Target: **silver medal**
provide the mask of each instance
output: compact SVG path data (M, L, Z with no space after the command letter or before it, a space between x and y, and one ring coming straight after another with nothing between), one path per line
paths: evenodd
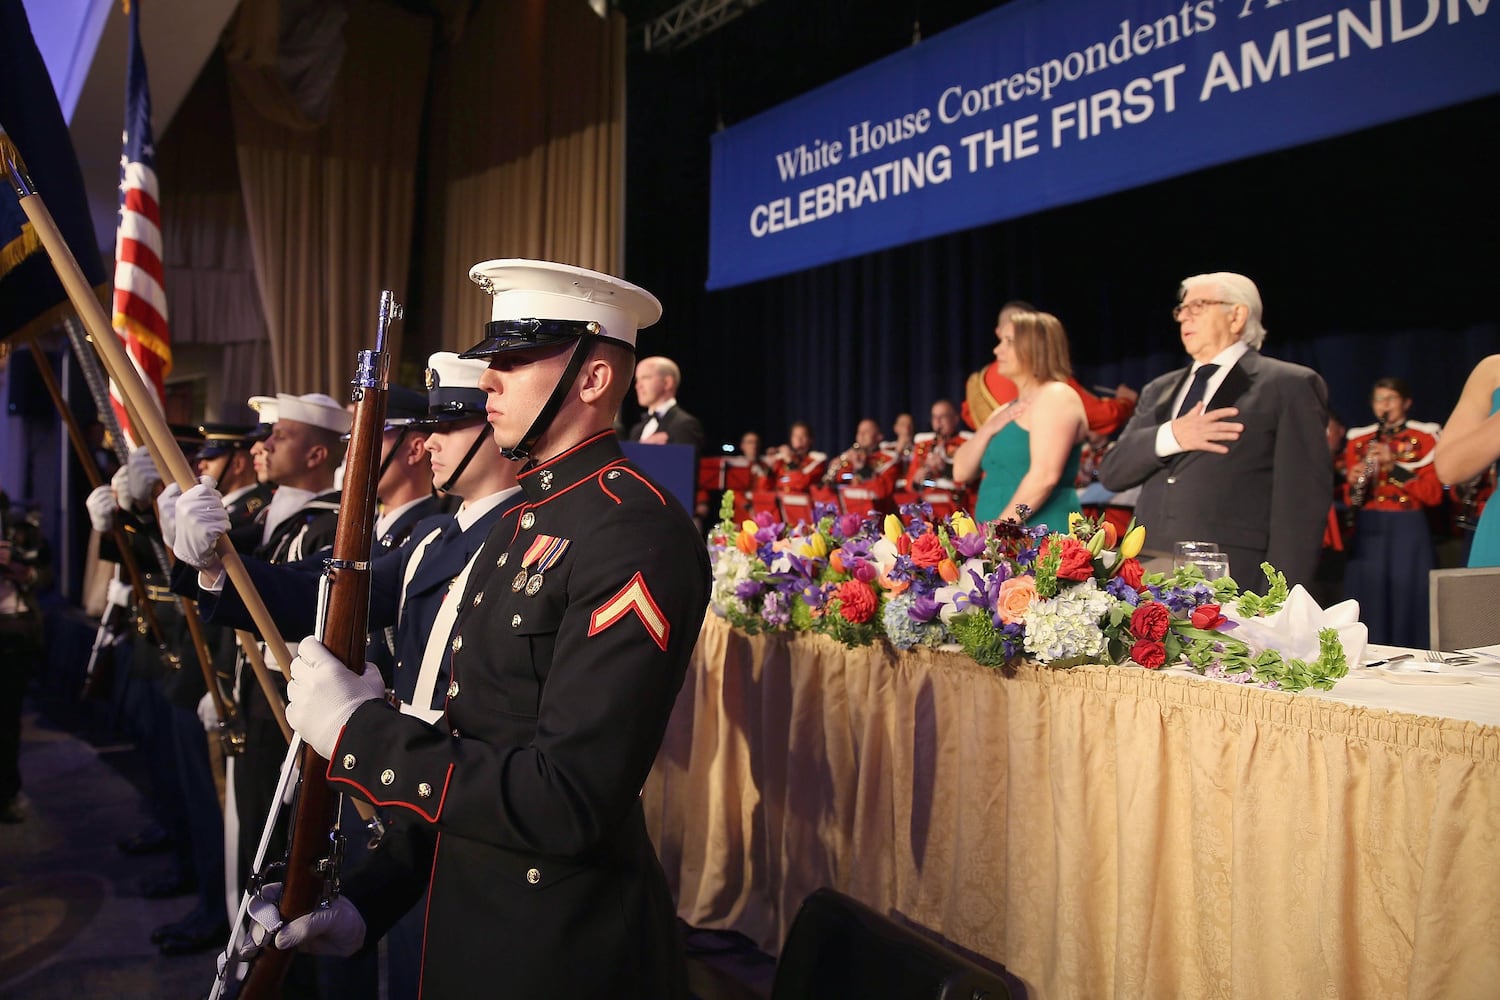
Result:
M514 592L520 592L525 586L527 582L527 572L523 567L514 578L511 587Z
M535 596L541 588L544 582L544 576L539 572L530 577L526 582L525 591L528 596Z

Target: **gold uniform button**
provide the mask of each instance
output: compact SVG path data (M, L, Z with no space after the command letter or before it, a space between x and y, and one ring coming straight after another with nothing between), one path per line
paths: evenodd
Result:
M531 512L527 511L522 517L520 522L523 529L531 529L535 523L535 515Z
M353 769L357 763L357 758L351 752L342 758L342 764L345 769Z
M522 623L522 616L519 614L515 614L511 621L511 626L514 628L518 628Z
M504 567L508 559L508 552L501 554L497 561L496 566L499 567Z
M419 797L424 798L430 797L432 793L432 788L430 784L422 781L418 786L417 790Z
M460 738L461 736L460 730L454 727L451 731L452 737L456 738Z
M529 884L535 885L539 883L541 879L541 874L538 868L532 867L526 873L526 878Z
M455 680L450 683L450 684L447 690L447 697L450 699L455 698L458 696L460 689L459 683Z
M460 651L462 647L462 636L460 635L454 637L451 643L451 648L452 652L456 653Z
M390 769L385 769L380 775L380 781L382 785L388 786L394 783L395 777L394 771Z
M473 606L477 608L481 603L483 599L483 591L478 591L474 596L472 602Z

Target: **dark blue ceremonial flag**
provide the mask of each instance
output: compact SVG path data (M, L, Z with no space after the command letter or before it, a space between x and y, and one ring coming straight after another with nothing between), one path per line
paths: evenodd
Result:
M37 48L21 0L0 0L0 124L25 160L36 189L72 249L87 280L96 287L105 277L85 196L81 172L48 72ZM37 236L32 232L8 178L0 194L0 339L8 337L66 301L66 295Z

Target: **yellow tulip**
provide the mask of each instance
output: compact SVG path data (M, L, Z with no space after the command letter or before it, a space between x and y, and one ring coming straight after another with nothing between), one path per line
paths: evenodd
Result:
M883 531L884 537L895 544L904 532L904 527L899 517L894 514L887 514L883 523Z
M1081 525L1085 523L1085 518L1081 513L1076 511L1068 513L1068 534L1074 534Z
M1146 529L1144 525L1138 525L1129 532L1121 543L1120 554L1122 559L1134 558L1140 553L1144 545L1146 534Z
M742 522L741 529L744 532L753 536L758 532L759 527L754 520L747 519Z
M957 511L952 515L951 524L957 536L962 537L977 532L977 527L968 514L962 511Z
M804 540L803 554L810 557L819 558L825 557L828 553L827 545L821 533L815 533Z

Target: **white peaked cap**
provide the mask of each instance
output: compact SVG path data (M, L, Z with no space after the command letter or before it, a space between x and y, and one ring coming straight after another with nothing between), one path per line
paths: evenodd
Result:
M324 393L312 393L297 395L278 393L276 398L277 420L290 420L325 429L338 434L348 434L352 425L352 417L337 400Z
M601 335L634 346L637 330L651 326L661 318L662 304L648 291L616 277L572 265L525 259L499 259L477 263L470 271L470 278L493 296L492 321L544 320L598 323ZM486 340L463 354L482 357L502 351L520 349L533 345L523 340L495 336L487 331Z
M274 424L278 418L278 402L275 396L258 395L250 397L247 402L249 407L257 412L259 423L266 424Z
M488 369L488 364L482 360L461 358L457 353L444 351L434 353L429 357L428 368L432 374L428 377L428 387L429 391L439 388L450 388L479 389L479 377Z

